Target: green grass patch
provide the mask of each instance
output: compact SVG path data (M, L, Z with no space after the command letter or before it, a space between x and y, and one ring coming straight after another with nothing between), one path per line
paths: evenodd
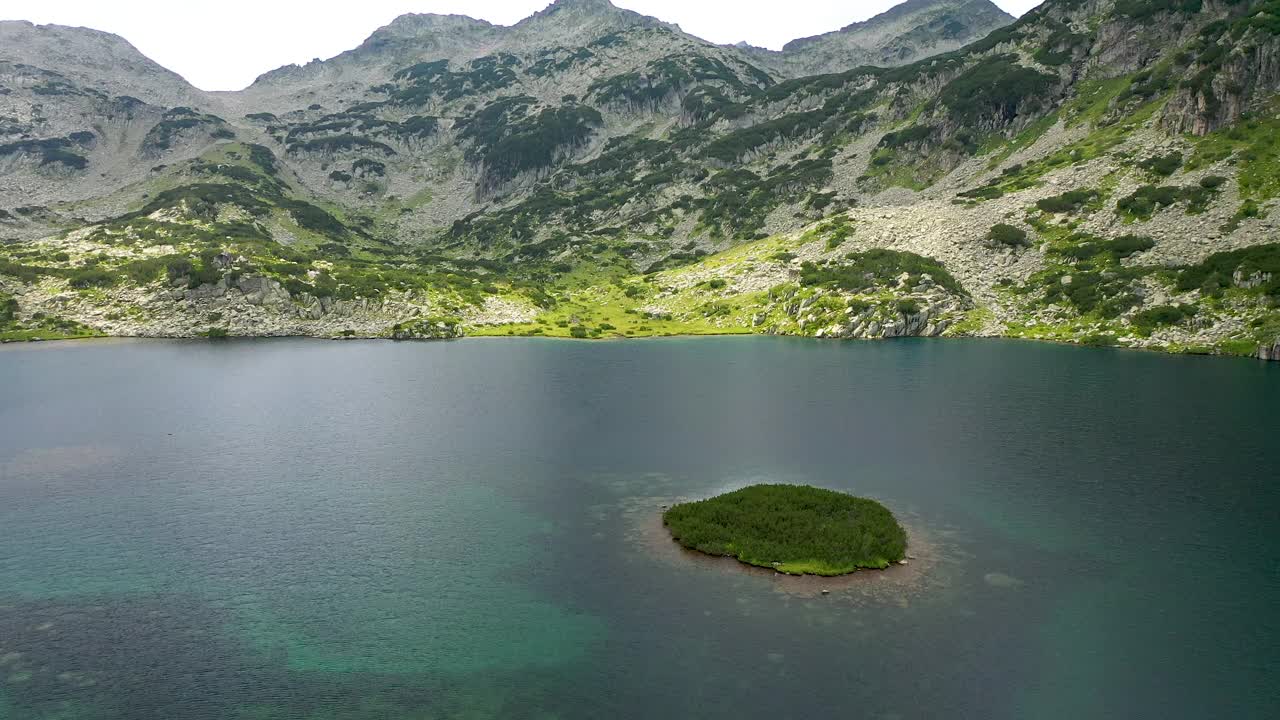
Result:
M1197 148L1185 165L1188 171L1225 161L1236 164L1240 193L1243 198L1264 201L1280 195L1280 120L1275 116L1280 109L1280 103L1273 103L1268 108L1233 125L1200 138L1193 138Z

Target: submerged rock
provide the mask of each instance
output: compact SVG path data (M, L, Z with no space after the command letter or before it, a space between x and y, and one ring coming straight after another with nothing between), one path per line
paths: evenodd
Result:
M995 587L1009 589L1021 587L1024 583L1019 579L1003 573L989 573L984 576L984 581L989 585Z

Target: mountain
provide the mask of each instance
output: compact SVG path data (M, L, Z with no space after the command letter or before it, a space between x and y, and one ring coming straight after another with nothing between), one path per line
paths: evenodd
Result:
M908 64L927 57L956 50L1014 21L1013 17L988 0L909 0L869 20L852 24L840 30L813 37L794 40L777 53L754 48L750 51L754 59L765 67L792 77L839 71L861 65L890 67Z
M10 66L28 64L50 74L44 78L45 85L61 82L92 88L109 95L129 94L156 105L190 105L204 102L205 95L185 81L181 76L156 64L119 36L95 30L54 25L36 25L23 21L0 21L0 61Z
M430 337L482 334L634 336L668 333L746 332L872 338L917 335L1013 336L1203 353L1280 356L1280 256L1273 206L1279 190L1280 5L1274 0L1055 0L963 47L902 64L854 64L860 47L895 60L959 41L945 16L1004 23L983 3L915 2L843 31L794 43L780 54L710 44L671 25L594 0L563 0L510 28L455 16L406 15L337 58L272 71L239 93L201 93L142 58L123 40L91 31L9 24L0 60L0 305L0 337L199 334Z

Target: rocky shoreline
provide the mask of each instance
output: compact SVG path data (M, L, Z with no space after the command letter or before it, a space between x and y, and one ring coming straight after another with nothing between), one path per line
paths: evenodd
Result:
M83 342L98 340L204 340L212 341L231 340L303 339L333 341L378 340L396 342L418 342L427 341L530 338L566 341L604 341L690 338L742 337L744 333L712 332L658 333L636 336L613 335L604 337L582 338L554 335L469 335L463 326L446 324L433 326L429 321L424 324L407 323L386 333L369 335L298 333L219 335L149 333L132 335L96 333L77 336L59 336L55 333L22 339L0 338L0 345L36 343ZM888 341L913 338L939 339L1006 340L1086 347L1082 344L1062 340L991 335L945 335L940 333L929 335L836 336L803 336L761 332L749 334L760 337L792 337L826 342L841 341ZM1115 347L1111 349L1159 353L1173 355L1200 355L1206 357L1236 357L1251 358L1267 362L1280 362L1280 339L1273 345L1260 347L1255 355L1237 356L1186 351L1177 352L1147 347Z

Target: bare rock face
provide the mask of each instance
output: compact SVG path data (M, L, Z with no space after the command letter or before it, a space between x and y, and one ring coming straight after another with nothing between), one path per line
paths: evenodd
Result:
M1264 345L1259 348L1257 355L1258 359L1269 361L1280 361L1280 338L1277 338L1275 342L1269 345Z

